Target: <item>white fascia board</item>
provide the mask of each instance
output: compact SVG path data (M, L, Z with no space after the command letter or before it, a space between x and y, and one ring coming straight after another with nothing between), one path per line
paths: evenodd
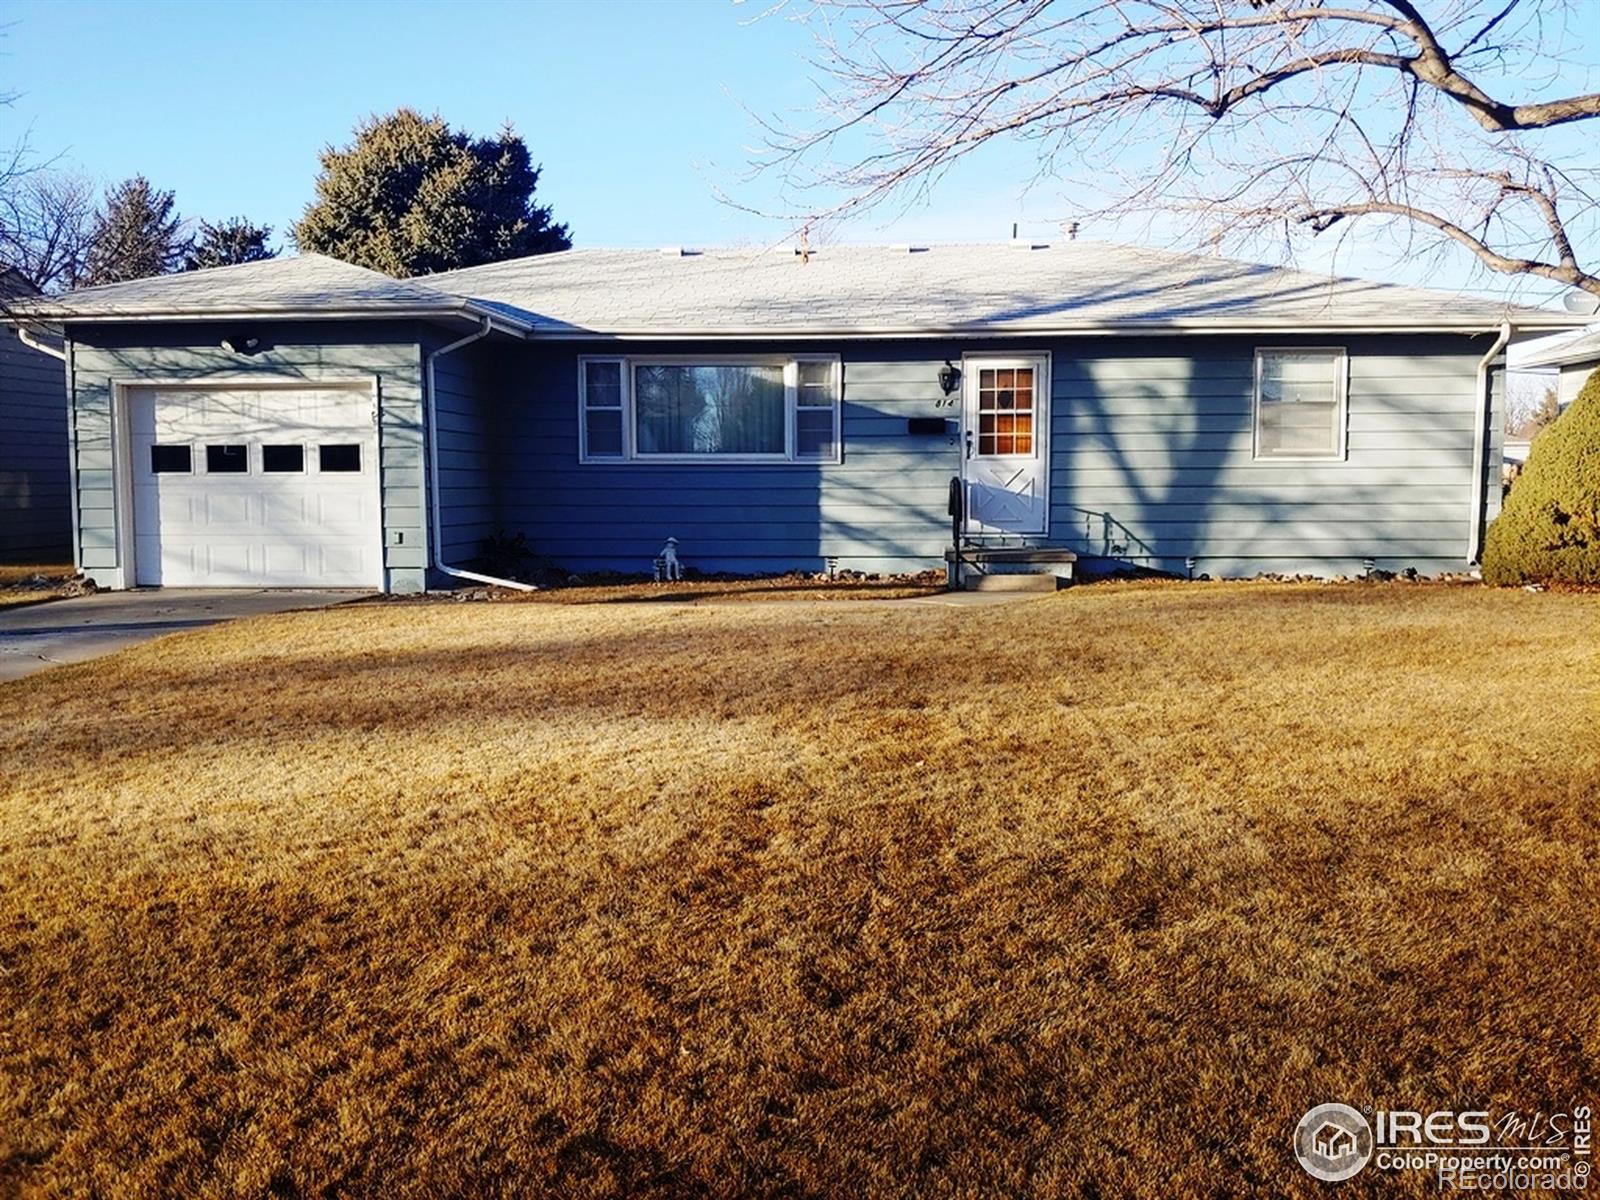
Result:
M487 319L496 331L519 337L527 336L528 326L500 313L487 311L475 306L460 306L445 309L408 307L340 309L243 309L122 313L104 311L87 314L56 312L38 315L26 314L27 319L46 320L63 325L182 323L208 323L228 321L340 321L418 319L424 320L457 319L477 322Z
M1600 346L1592 346L1575 351L1563 351L1549 352L1531 357L1518 363L1518 369L1551 369L1593 363L1600 363Z
M1070 337L1103 337L1169 335L1200 336L1204 335L1417 334L1493 335L1500 331L1500 320L1479 322L1421 323L1242 323L1229 325L1137 322L1019 329L972 326L945 328L866 329L845 327L825 330L780 328L732 331L640 330L603 331L533 327L526 336L534 341L770 341L988 339L1028 339ZM1548 326L1517 320L1517 328L1570 328L1565 325Z

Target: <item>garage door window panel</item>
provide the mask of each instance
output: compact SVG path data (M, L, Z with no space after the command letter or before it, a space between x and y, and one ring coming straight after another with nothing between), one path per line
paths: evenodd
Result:
M262 446L262 468L265 473L303 473L305 466L304 446L300 445L269 444Z
M242 444L212 444L206 446L206 473L211 474L239 474L248 472L248 447Z
M319 447L319 470L324 473L357 473L362 470L360 444L349 444L324 444Z
M189 445L179 444L158 444L151 444L151 470L153 474L178 473L187 474L192 472L192 449Z

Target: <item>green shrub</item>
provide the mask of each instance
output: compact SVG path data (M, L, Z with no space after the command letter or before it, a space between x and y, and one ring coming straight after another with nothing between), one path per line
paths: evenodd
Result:
M1600 583L1600 372L1595 371L1568 410L1536 436L1526 465L1511 489L1503 509L1487 531L1482 567L1484 581L1498 585L1553 582Z
M483 540L475 564L482 572L499 578L520 579L533 556L525 535L521 532L509 533L502 528Z

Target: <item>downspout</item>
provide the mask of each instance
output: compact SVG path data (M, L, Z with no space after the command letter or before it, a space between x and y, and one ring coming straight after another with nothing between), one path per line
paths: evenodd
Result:
M41 342L24 326L17 325L17 334L20 341L30 348L66 363L67 356L64 349L58 349Z
M428 488L430 493L433 537L431 542L433 563L437 570L451 577L524 591L538 590L528 584L469 571L446 564L443 559L442 536L442 507L440 494L435 376L435 363L437 359L488 336L492 329L492 320L485 316L478 330L431 352L426 356L427 424L425 435L429 452Z
M1512 338L1513 328L1510 320L1501 323L1495 342L1480 360L1477 370L1477 396L1479 408L1475 431L1473 463L1473 486L1467 564L1472 565L1479 561L1483 545L1485 500L1488 487L1486 456L1489 424L1492 417L1492 364Z

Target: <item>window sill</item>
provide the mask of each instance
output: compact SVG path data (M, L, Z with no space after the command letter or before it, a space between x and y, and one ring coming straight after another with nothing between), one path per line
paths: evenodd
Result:
M823 459L795 459L771 456L687 456L649 455L630 458L580 457L579 465L594 466L760 466L783 467L816 467L842 464L842 457Z
M1327 455L1269 455L1265 456L1257 455L1253 456L1252 462L1257 463L1276 464L1317 463L1339 463L1348 461L1348 454L1340 454Z

